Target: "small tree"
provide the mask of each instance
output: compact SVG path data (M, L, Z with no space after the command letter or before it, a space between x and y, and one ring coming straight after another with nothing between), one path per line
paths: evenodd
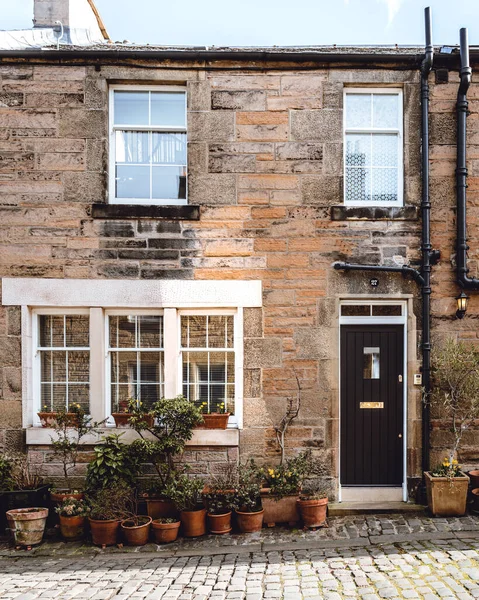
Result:
M284 464L285 456L285 438L287 430L294 420L298 417L301 405L301 386L296 372L295 374L298 390L295 398L292 396L287 398L286 412L278 424L274 428L277 442L281 452L280 465Z
M463 434L479 416L479 353L470 345L449 338L446 342L433 352L432 391L424 401L439 409L442 417L446 419L450 425L453 436L452 445L449 449L448 466L454 469L457 462L456 457L462 441Z

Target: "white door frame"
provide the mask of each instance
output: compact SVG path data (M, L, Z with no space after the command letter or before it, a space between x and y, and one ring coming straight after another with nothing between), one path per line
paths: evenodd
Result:
M408 362L407 329L408 309L407 311L408 301L403 298L398 299L390 298L370 298L361 297L357 299L344 299L339 301L338 360L338 375L339 431L338 454L338 501L342 502L341 469L341 338L340 334L341 326L346 325L403 325L403 331L403 446L403 467L402 500L406 503L408 499L407 482L407 397L408 381L407 372ZM341 316L341 307L347 305L401 305L402 309L402 316L363 316L355 317Z

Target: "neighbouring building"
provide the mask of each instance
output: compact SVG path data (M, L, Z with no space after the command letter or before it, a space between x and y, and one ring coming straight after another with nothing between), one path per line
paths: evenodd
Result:
M181 393L213 410L223 401L231 415L227 431L196 430L185 457L197 473L213 472L222 463L248 457L275 462L278 455L274 429L301 385L301 408L285 439L288 453L311 447L334 498L402 500L422 475L422 434L421 373L421 293L415 281L397 273L336 271L335 261L419 268L421 260L421 48L383 47L228 48L143 46L110 41L92 1L36 0L33 30L0 33L0 184L2 305L0 309L0 446L5 452L25 446L50 478L61 474L50 453L50 430L41 427L37 412L79 402L114 431L111 415L131 396L147 402ZM432 274L432 336L449 334L477 343L478 298L472 294L465 319L456 321L455 230L456 102L459 66L457 47L436 48L434 68L430 75L430 183L432 244L442 255ZM476 271L479 246L476 202L479 194L479 87L471 85L468 124L470 268ZM431 435L431 462L442 457L448 433L433 413ZM461 460L471 466L479 459L479 432L469 431ZM85 474L85 464L78 465L76 475ZM479 54L472 48L473 69Z

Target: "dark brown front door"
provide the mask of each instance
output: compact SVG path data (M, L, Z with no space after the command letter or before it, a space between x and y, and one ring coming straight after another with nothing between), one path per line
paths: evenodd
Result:
M401 486L403 481L403 325L348 325L341 327L341 472L341 484L345 486L352 485L368 486L381 485Z

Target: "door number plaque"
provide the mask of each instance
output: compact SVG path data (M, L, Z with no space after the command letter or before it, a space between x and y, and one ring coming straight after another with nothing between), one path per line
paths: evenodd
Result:
M360 402L360 409L383 409L384 407L384 402Z

